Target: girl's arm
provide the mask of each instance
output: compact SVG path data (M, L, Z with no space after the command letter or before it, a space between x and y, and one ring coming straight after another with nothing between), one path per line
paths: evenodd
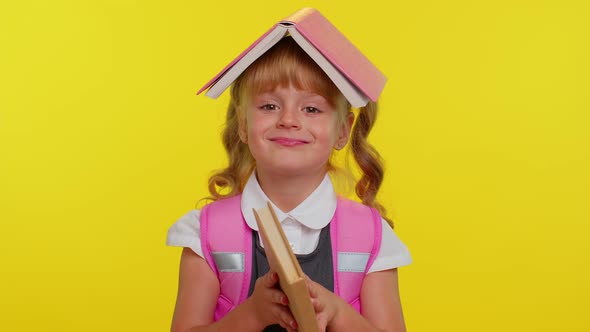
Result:
M220 289L218 279L205 260L188 248L184 248L181 256L178 295L173 317L171 331L176 332L239 331L262 331L267 325L276 324L286 327L294 320L285 302L286 296L274 287L278 280L276 273L269 273L257 280L254 292L251 297L238 306L217 322L213 322L214 313Z
M311 282L310 292L318 315L318 321L322 330L326 326L332 332L360 331L406 332L399 294L397 269L368 273L363 282L360 295L362 316L342 299L315 282Z

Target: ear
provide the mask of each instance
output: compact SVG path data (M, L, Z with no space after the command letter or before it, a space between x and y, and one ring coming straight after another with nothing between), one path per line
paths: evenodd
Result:
M339 130L339 135L334 146L335 150L340 150L345 147L349 139L351 130L353 125L355 116L353 112L349 111Z
M241 141L245 144L248 144L248 140L247 131L246 125L244 125L240 124L238 133Z
M238 126L239 124L238 130L238 134L240 138L240 139L244 144L248 144L247 126L245 116L242 117L238 116Z

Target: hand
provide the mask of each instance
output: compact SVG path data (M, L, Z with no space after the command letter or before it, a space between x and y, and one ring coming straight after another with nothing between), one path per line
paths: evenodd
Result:
M330 326L340 310L343 300L332 292L312 280L306 276L306 282L308 289L315 311L320 331L325 331L328 326Z
M278 324L289 332L295 332L297 328L297 324L288 306L288 298L281 290L277 289L278 279L278 274L270 270L267 274L257 279L253 293L249 300L252 301L253 308L257 319L263 326L263 328L269 325Z

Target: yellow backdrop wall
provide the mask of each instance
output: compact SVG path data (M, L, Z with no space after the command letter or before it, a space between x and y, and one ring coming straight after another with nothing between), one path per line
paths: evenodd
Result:
M306 1L59 1L11 1L0 5L0 331L168 331L175 298L180 249L164 247L167 228L206 194L206 181L210 171L225 164L219 136L228 95L214 101L194 94L199 87L277 20L310 3ZM390 78L382 97L380 119L371 138L387 162L387 175L380 198L396 221L396 231L412 251L415 263L400 270L402 298L409 331L590 331L590 320L585 312L590 306L590 193L589 8L588 1L465 1L365 1L356 2L318 1L312 3L336 25Z

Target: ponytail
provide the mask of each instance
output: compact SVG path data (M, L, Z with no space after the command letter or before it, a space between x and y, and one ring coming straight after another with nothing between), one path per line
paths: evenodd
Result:
M352 131L351 140L351 148L354 158L362 173L362 175L355 187L355 191L357 195L361 200L363 204L377 209L383 218L393 227L393 221L386 217L386 209L375 199L383 180L384 174L383 162L381 157L377 150L368 142L367 138L376 120L377 114L377 103L373 102L369 102L366 106L359 109L359 114Z

